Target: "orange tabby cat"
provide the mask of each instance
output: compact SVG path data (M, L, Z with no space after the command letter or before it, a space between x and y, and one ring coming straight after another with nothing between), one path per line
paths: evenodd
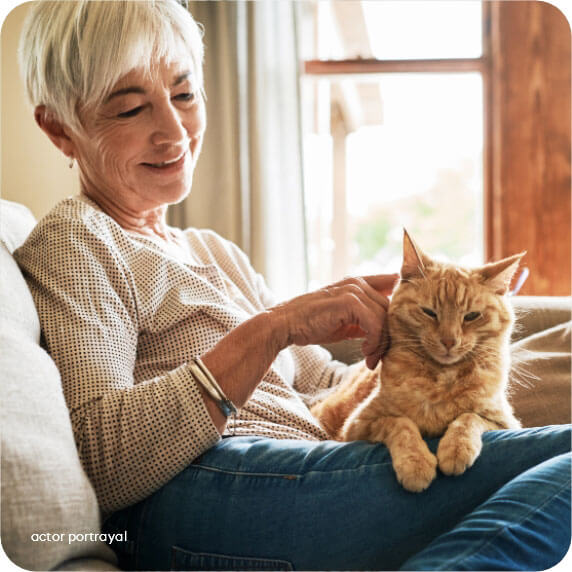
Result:
M486 430L521 427L506 398L510 363L509 343L514 317L505 295L522 254L470 270L435 261L421 251L405 231L401 280L392 297L388 312L388 322L391 345L380 366L373 373L363 365L356 375L346 380L323 401L313 406L312 411L333 438L344 441L363 440L385 443L389 450L397 477L405 489L416 492L426 489L435 477L437 466L445 475L459 475L474 463L481 450L481 435ZM421 436L434 437L442 435L435 457Z

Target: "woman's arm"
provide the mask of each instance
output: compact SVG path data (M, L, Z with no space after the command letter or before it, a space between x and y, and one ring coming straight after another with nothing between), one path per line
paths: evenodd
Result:
M93 228L74 218L53 216L40 222L27 241L15 254L24 272L38 309L46 348L58 366L81 460L96 492L102 511L109 512L141 500L157 489L220 439L220 435L213 423L201 391L185 365L156 378L134 384L134 372L140 329L139 303L133 287L133 278L119 256L108 228Z
M397 279L397 275L381 275L363 278L351 278L275 306L243 323L228 334L215 346L201 357L204 363L214 376L226 394L240 408L248 399L280 351L292 344L302 345L329 343L349 338L364 337L363 351L368 367L375 368L385 348L384 331L385 315L388 305L388 297ZM215 425L221 432L225 427L226 419L212 399L206 398L207 407Z
M39 224L23 247L17 253L38 307L47 348L58 366L82 462L93 484L103 511L112 511L140 500L161 486L200 454L217 442L226 422L218 407L196 382L185 364L159 377L134 384L134 372L139 336L143 327L132 270L114 247L114 228L87 225L73 217L53 216ZM246 402L280 351L290 344L311 344L365 334L374 360L387 300L369 282L383 291L394 279L348 280L263 311L235 328L201 357L232 401L239 407Z

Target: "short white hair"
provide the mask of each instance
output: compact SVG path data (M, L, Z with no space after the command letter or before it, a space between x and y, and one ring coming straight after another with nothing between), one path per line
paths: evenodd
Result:
M202 31L187 9L175 0L83 0L59 1L38 1L33 7L24 25L19 48L20 65L29 98L33 106L43 105L61 121L76 131L81 129L78 112L81 107L96 105L102 102L119 79L133 69L142 68L150 72L157 62L180 54L181 47L190 54L196 86L202 90L202 66L203 54Z

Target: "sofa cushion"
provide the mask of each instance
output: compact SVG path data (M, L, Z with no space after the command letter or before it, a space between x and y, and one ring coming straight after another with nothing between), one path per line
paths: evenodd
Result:
M532 334L513 344L512 352L513 358L512 383L510 389L510 400L513 405L515 413L525 427L530 427L571 423L571 403L572 399L571 378L571 355L570 351L572 328L572 321L568 321Z
M100 530L99 512L94 492L81 466L76 450L71 425L60 384L59 372L48 354L19 330L10 330L2 325L0 329L0 370L2 374L1 496L1 523L3 548L10 559L23 569L38 570L54 569L69 559L92 556L110 557L109 548L103 544L95 541L69 542L68 534L89 533L97 534ZM50 538L33 536L51 534Z
M71 559L101 559L107 569L113 568L114 556L105 544L94 540L74 541L70 534L89 534L88 538L96 538L100 530L99 511L94 491L80 464L58 371L50 357L39 345L40 325L33 301L22 274L9 252L19 246L36 222L22 210L10 206L7 218L6 201L2 201L0 255L0 311L1 433L1 515L2 545L9 558L21 568L33 570L46 570L60 567ZM22 226L18 231L6 222L20 220Z
M40 342L40 323L33 299L25 280L17 264L4 245L0 241L0 266L2 270L0 274L0 325L11 330L17 329L20 333L25 334L31 341Z
M11 253L23 243L37 222L29 209L21 204L3 199L0 199L0 241L4 243L10 253Z
M515 311L516 319L515 327L513 332L512 341L517 342L527 337L549 329L557 325L568 322L572 319L572 298L569 296L516 296L511 299Z
M17 328L27 332L31 339L39 341L40 337L40 324L34 303L21 272L11 254L17 248L22 244L35 225L36 221L30 211L25 207L16 203L0 199L0 267L2 271L0 275L0 323L10 328Z

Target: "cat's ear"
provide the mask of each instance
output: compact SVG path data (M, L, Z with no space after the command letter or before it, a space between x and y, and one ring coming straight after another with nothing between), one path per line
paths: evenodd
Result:
M479 269L479 273L482 277L485 284L493 289L496 293L501 295L506 294L510 286L511 281L517 269L521 259L527 253L523 252L501 260L497 262L490 263Z
M401 271L401 279L407 279L425 276L424 271L425 268L430 265L430 260L421 250L416 244L404 228L403 251L403 261Z

